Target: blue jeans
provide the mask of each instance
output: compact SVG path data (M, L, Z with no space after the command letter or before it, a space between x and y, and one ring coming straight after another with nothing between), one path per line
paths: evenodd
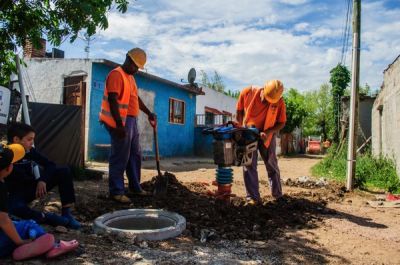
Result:
M137 191L141 191L140 181L141 175L141 152L139 142L139 133L137 124L138 120L137 117L127 116L125 127L126 134L125 138L121 139L116 136L112 128L106 126L111 138L111 149L109 157L109 189L110 195L121 195L125 193L124 186L124 172L126 171L130 190Z
M20 189L10 191L8 201L8 207L9 213L23 219L32 219L39 223L43 223L45 221L42 212L31 209L28 205L31 202L36 198L36 193L37 181L33 180L32 182L21 185ZM73 183L72 174L68 167L57 166L55 170L54 175L50 176L46 181L47 191L49 191L56 186L58 186L58 188L62 205L70 204L75 202L75 195Z
M262 142L258 142L258 149L266 167L272 195L274 198L278 198L282 196L282 189L280 179L280 172L277 159L276 152L276 136L274 135L268 148L266 148ZM247 194L247 198L250 198L258 201L261 200L259 190L259 183L257 167L258 153L256 150L253 154L252 164L249 166L243 168L244 180Z
M27 220L23 221L17 221L13 222L18 233L21 238L21 239L26 240L24 239L29 239L29 231L33 228L36 232L36 238L41 236L45 234L46 233L42 227L38 225L35 221L31 220ZM4 257L10 255L17 246L4 232L5 231L0 230L0 257Z

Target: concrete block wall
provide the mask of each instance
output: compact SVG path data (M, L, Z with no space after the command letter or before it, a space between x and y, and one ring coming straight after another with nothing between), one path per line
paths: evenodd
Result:
M384 72L384 84L377 98L374 103L372 111L372 151L374 155L383 155L391 158L395 160L398 175L400 176L400 55Z

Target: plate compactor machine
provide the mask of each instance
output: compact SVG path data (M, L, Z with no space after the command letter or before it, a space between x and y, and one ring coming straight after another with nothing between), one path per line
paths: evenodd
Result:
M247 166L251 165L254 151L256 152L259 138L259 133L256 128L234 127L232 123L218 127L204 129L202 134L213 135L213 155L214 163L219 166L216 170L216 181L212 183L218 187L218 189L214 194L217 198L228 201L233 196L231 189L233 181L233 170L230 166Z

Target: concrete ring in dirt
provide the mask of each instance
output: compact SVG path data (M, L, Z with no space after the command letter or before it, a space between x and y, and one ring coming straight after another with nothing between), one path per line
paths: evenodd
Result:
M186 219L179 214L159 209L129 209L125 210L121 210L108 213L96 218L93 225L94 232L98 234L110 234L136 237L136 240L162 240L178 236L186 229Z

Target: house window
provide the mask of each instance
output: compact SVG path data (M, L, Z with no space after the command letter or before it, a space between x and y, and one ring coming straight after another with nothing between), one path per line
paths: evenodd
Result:
M226 124L227 122L232 120L232 114L230 112L224 111L223 112L223 124Z
M223 115L223 124L225 124L229 121L231 120L229 119L230 117L231 116Z
M209 126L210 125L214 125L214 114L210 112L205 112L205 125Z
M169 101L169 122L179 124L184 124L185 112L185 102L180 100L170 98Z

